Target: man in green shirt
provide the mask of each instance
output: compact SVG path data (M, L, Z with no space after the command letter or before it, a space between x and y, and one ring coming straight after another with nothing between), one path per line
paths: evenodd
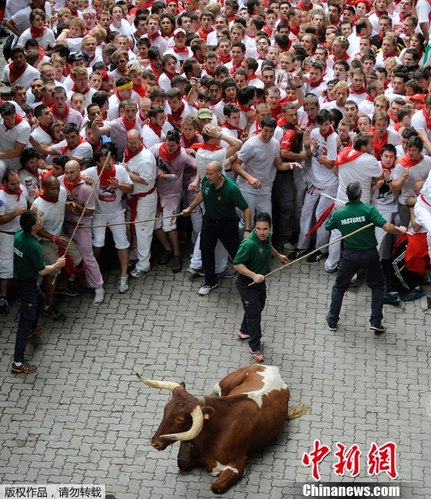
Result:
M205 213L202 220L200 250L201 248L203 269L205 273L205 281L199 291L199 295L207 295L218 286L215 270L215 258L214 251L218 240L220 240L232 258L234 258L240 244L237 209L243 210L246 223L245 233L251 233L251 214L247 203L235 182L222 174L222 166L217 160L206 165L205 176L202 181L201 191L189 206L180 213L184 216L189 216L195 208L203 201L205 206Z
M248 339L252 359L259 363L264 361L261 344L261 315L266 299L266 292L265 275L270 272L273 255L284 265L288 262L287 257L277 252L272 245L270 230L271 226L271 218L268 213L262 212L256 215L255 227L252 233L242 241L233 262L235 269L238 273L236 280L236 285L240 294L244 310L244 316L240 327L236 334L237 339L242 340ZM254 286L248 286L253 282Z
M344 294L348 287L352 278L361 268L365 270L367 282L372 291L370 327L377 335L385 332L385 328L382 324L382 314L385 283L384 277L377 249L377 241L375 235L375 226L382 228L389 233L396 235L401 235L407 232L406 226L397 227L385 220L375 207L365 204L360 201L362 190L359 182L354 182L347 185L346 193L349 200L344 207L334 212L331 218L326 224L326 229L330 230L337 229L345 236L371 223L375 225L345 239L343 256L341 260L335 283L332 289L332 301L326 319L328 328L332 331L336 330Z
M18 292L21 297L21 307L16 339L14 356L11 369L11 373L32 374L38 369L24 360L27 339L42 333L42 328L38 328L38 320L44 301L44 296L37 285L38 277L55 272L65 266L65 257L59 257L54 264L46 266L42 248L35 236L42 227L40 218L35 211L29 210L22 214L20 220L21 230L16 233L14 241L14 275Z

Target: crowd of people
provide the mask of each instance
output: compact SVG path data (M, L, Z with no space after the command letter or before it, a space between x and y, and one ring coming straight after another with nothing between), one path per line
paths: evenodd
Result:
M198 293L207 296L217 285L218 278L232 277L244 262L234 259L242 237L259 237L254 231L255 216L259 213L260 230L272 228L271 253L281 260L303 257L317 247L306 260L312 264L324 260L327 273L338 270L342 244L330 244L343 232L324 223L335 208L348 201L347 185L358 182L363 203L373 205L387 222L400 224L419 234L421 252L431 249L431 158L431 69L428 65L431 6L429 0L292 0L156 1L110 0L9 0L2 12L3 31L10 33L3 50L8 63L3 68L0 116L0 313L7 313L9 290L17 257L14 239L20 228L20 218L30 208L40 217L26 220L27 233L33 230L42 248L45 262L59 276L44 275L44 314L55 321L65 319L55 302L57 294L76 295L80 282L94 289L94 307L103 303L105 292L98 259L105 244L106 230L111 230L120 267L118 292L127 293L129 275L138 280L150 270L151 262L170 266L174 274L185 267L192 275L206 277ZM178 218L191 215L193 253L189 263L181 253ZM395 231L384 230L380 218L375 237L380 260L391 260ZM386 285L388 303L399 302L399 289ZM409 297L421 295L420 284L403 290ZM154 235L161 249L157 256L150 254ZM227 262L236 260L235 270Z

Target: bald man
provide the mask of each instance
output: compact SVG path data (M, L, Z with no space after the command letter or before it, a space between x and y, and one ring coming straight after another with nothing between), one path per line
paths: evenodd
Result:
M126 136L127 144L124 155L124 164L127 171L134 184L134 189L133 194L129 194L128 199L128 203L131 209L131 221L149 219L155 218L157 205L157 194L155 186L156 172L156 161L154 155L144 147L139 131L133 129L128 131ZM132 277L137 278L141 277L150 270L150 251L152 240L154 227L154 223L150 222L136 225L132 224L130 228L131 254L131 258L138 260L135 267L130 274Z
M67 235L71 236L82 214L79 226L75 234L74 239L83 258L86 278L89 286L95 290L95 295L93 305L98 306L103 302L105 293L103 286L104 282L98 263L94 255L92 245L92 237L90 225L95 208L94 192L91 186L87 184L81 176L80 164L75 160L71 160L66 163L65 168L65 174L59 178L60 184L66 189L67 197L64 228Z

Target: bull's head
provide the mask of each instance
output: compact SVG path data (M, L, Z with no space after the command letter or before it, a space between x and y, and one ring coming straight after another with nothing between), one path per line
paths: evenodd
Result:
M163 419L159 427L151 440L151 445L158 450L163 450L169 445L177 441L191 441L198 435L202 429L204 421L204 415L197 399L186 391L184 383L180 384L172 382L166 382L147 379L137 373L138 380L151 387L162 389L166 389L172 392L172 397L165 406Z

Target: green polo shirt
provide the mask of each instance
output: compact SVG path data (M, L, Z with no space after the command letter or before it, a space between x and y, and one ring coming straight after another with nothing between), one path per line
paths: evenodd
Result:
M254 230L250 235L243 240L233 261L233 265L243 264L250 270L255 273L264 275L270 272L271 268L272 254L272 248L271 235L264 241L260 240Z
M359 200L348 202L344 207L335 211L330 219L326 224L326 230L338 229L343 236L347 235L362 227L367 225L372 222L377 227L383 227L387 222L375 207L370 205L365 204ZM375 235L375 227L372 226L344 240L343 242L346 249L359 250L371 249L377 247L377 241Z
M236 209L245 210L248 206L236 183L228 177L224 177L223 185L220 188L216 189L209 183L206 176L202 179L202 185L201 190L205 206L205 214L209 219L217 221L227 219L235 219L237 216Z
M14 242L14 277L19 280L36 280L38 276L38 272L46 267L42 248L36 238L32 235L19 230L15 235Z

